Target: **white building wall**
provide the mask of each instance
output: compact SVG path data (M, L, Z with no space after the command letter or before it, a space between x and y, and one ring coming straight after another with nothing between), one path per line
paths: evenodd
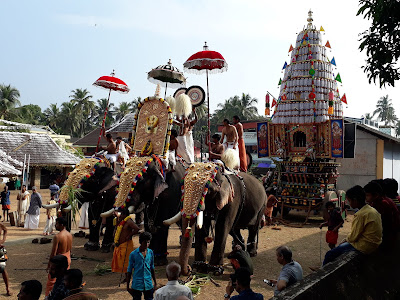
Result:
M383 171L383 178L393 178L400 182L400 145L398 144L392 143L394 142L385 141L384 146L384 150Z
M377 137L358 129L356 131L355 158L337 159L337 162L341 163L341 165L338 169L339 173L337 184L337 189L342 190L346 190L355 185L365 186L370 181L376 178L376 171L377 167L376 162L376 149Z

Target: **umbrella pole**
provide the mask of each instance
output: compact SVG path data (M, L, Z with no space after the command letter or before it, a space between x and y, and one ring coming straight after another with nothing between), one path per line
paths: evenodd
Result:
M103 127L105 126L105 122L108 110L110 97L111 92L111 88L109 91L108 100L107 98L107 103L103 119L102 126L100 130L99 136L96 148L96 151L95 151L97 154L99 146L102 134Z
M166 81L165 92L164 101L166 99L167 87L167 83Z
M208 119L208 130L207 134L208 140L208 150L209 158L208 156L209 161L211 161L210 156L211 149L210 132L210 110L209 93L209 86L208 73L208 69L206 70L207 88L207 101Z

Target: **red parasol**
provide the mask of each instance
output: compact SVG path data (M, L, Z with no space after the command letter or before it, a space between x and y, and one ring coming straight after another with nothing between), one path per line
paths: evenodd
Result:
M203 51L198 52L189 57L184 64L184 69L189 72L197 74L202 74L206 73L207 81L207 95L208 117L208 140L209 152L211 151L210 130L210 115L209 92L208 73L222 73L228 69L228 65L223 56L218 52L209 50L206 41L203 47Z
M104 127L109 105L110 95L112 90L117 91L121 93L128 93L130 89L129 88L125 82L118 78L113 76L115 75L114 70L113 71L110 75L112 76L103 76L96 80L93 84L95 86L110 90L109 91L109 96L108 94L107 104L102 124L96 148L97 153L98 149L100 143L103 127Z

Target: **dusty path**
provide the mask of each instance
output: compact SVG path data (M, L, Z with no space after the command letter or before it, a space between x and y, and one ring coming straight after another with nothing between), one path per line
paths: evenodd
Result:
M260 232L259 254L254 258L255 274L252 284L253 290L263 294L266 300L273 295L273 290L262 282L264 278L277 278L281 267L276 261L275 249L282 244L288 245L293 251L294 257L303 267L305 275L310 274L308 266L320 265L320 232L318 225L323 220L318 217L312 217L311 224L301 228L282 227L279 231L264 227ZM46 274L45 270L51 245L32 244L31 239L41 233L45 224L44 209L41 216L40 230L30 232L20 228L9 227L9 223L5 223L9 230L9 238L6 244L9 258L7 268L10 278L12 292L17 295L21 281L32 279L39 279L44 285L46 281ZM94 292L102 299L120 299L129 298L124 286L118 287L120 274L110 274L102 276L95 275L93 271L98 262L82 259L72 260L72 268L80 268L84 273L87 289ZM231 268L227 267L224 276L214 277L222 286L218 288L209 282L202 290L200 294L196 299L203 300L223 299L225 289ZM77 257L88 257L103 260L105 265L111 265L112 253L106 254L98 252L88 252L83 249L83 245L87 241L83 238L74 238L73 245L73 255ZM178 227L172 226L169 237L169 260L178 260L179 246L178 242L180 233ZM166 284L165 267L156 267L156 273L159 283ZM349 231L352 217L350 216L341 230L339 240L343 238ZM328 249L324 237L326 230L325 226L322 235L322 256ZM4 285L0 278L0 299L6 298ZM135 248L139 244L137 235L134 239ZM12 206L15 206L15 195L12 194ZM42 196L48 197L48 191L43 191ZM229 246L226 247L226 255L230 250ZM38 270L17 270L25 268ZM296 215L291 219L297 219ZM230 239L226 245L230 245ZM229 262L225 258L225 263Z

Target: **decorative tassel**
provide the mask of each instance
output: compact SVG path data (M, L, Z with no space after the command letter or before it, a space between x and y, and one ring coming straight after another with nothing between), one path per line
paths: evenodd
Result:
M192 236L191 227L188 226L186 229L184 236L186 238L188 238Z
M270 115L270 108L266 107L268 108L265 108L265 115L268 116Z

